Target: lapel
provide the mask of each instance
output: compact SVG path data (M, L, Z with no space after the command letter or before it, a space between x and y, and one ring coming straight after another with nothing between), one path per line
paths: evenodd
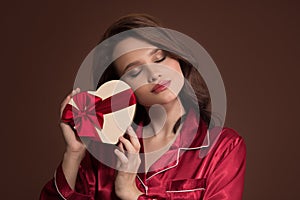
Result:
M140 154L142 163L140 167L139 172L137 176L144 186L144 183L158 174L162 173L177 166L180 161L180 157L184 151L195 150L209 146L209 136L207 126L203 120L198 117L193 109L190 109L187 114L185 121L183 122L181 130L176 134L178 134L174 142L170 147L167 152L163 155L155 162L153 164L149 169L149 171L145 174L145 160L143 143L142 132L142 126L140 126L135 130L139 138L140 138L141 148Z

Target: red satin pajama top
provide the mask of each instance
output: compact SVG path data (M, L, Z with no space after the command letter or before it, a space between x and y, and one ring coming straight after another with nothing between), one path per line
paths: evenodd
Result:
M246 148L243 138L236 133L233 129L227 128L218 129L214 128L207 131L207 127L204 122L200 119L200 126L193 110L189 111L180 132L175 141L166 153L157 160L150 168L149 173L138 173L136 179L136 185L144 194L139 196L138 200L162 199L187 200L199 199L210 200L241 200L243 191L246 160ZM61 163L57 168L53 179L48 182L44 187L40 195L40 200L55 200L59 199L78 200L100 200L119 199L114 192L114 178L116 174L116 170L103 164L96 159L87 151L86 155L81 163L78 174L74 191L70 188L63 173ZM193 137L192 143L187 140L188 137ZM141 151L143 151L143 145L141 139ZM137 134L141 131L136 130ZM143 157L141 159L143 164Z

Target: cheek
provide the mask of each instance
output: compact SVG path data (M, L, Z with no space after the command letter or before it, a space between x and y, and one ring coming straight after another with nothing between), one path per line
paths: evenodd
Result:
M170 90L170 89L165 91L163 94L158 95L152 94L153 93L149 92L149 88L145 87L145 88L142 87L136 90L135 89L135 93L138 103L144 106L151 106L155 104L165 104L177 98L177 94Z
M141 96L146 93L144 91L146 90L146 86L143 86L135 90L135 94L138 96Z
M178 61L174 59L170 59L166 65L171 69L177 72L178 74L178 76L183 76L183 75L180 65Z
M127 75L129 74L124 74L120 79L124 81L135 91L143 88L148 84L147 79L147 78L143 72L141 72L137 77L133 78L129 76Z
M178 95L178 94L182 88L184 83L184 76L181 69L179 62L173 59L166 63L166 67L167 66L165 74L167 74L167 77L171 79L172 81L171 85L169 89L176 95Z
M145 106L149 104L149 100L151 100L151 97L150 96L148 87L145 85L146 86L139 87L139 88L134 91L136 92L134 92L139 103Z

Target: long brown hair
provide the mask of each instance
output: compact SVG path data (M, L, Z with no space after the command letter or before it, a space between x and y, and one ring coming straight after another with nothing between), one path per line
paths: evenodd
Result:
M184 57L169 51L165 51L166 55L175 59L179 62L182 71L185 78L190 84L185 83L182 89L179 94L180 101L183 101L183 105L186 110L193 107L200 111L200 118L204 120L207 126L215 124L212 122L211 124L211 107L210 102L211 102L208 88L204 80L196 68L189 62ZM115 22L106 30L101 39L100 43L105 40L117 34L122 32L139 28L148 27L163 27L162 23L154 17L146 14L130 14L120 18ZM97 88L104 83L110 80L115 80L120 78L116 72L114 65L112 62L106 69L98 81ZM134 121L137 125L142 120L144 124L148 124L150 120L147 113L145 109L141 104L137 104L137 109ZM179 126L183 118L179 118L173 129L174 134ZM163 46L161 41L154 42L156 41L147 41L159 47ZM135 36L145 40L148 40L138 34Z

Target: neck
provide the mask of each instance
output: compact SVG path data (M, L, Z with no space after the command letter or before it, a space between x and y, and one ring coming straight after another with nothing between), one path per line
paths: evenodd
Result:
M156 105L154 105L147 109L149 115L151 120L150 126L147 127L145 131L146 135L146 137L156 136L161 133L164 133L163 136L172 136L174 135L173 130L173 128L178 119L185 113L184 107L183 107L179 98L176 98L176 99L166 104Z

